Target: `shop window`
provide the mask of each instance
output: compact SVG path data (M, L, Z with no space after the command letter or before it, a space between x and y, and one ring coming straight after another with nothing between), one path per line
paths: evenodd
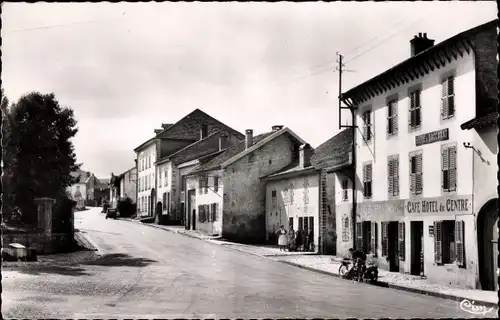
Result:
M434 221L434 238L435 262L439 264L448 264L456 262L459 266L464 267L465 265L464 236L464 221L447 220L443 221Z

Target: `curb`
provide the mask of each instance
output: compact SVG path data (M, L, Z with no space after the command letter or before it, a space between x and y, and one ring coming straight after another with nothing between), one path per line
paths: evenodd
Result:
M362 283L375 286L416 293L429 296L432 296L449 300L456 301L471 300L487 307L498 307L498 304L490 302L470 299L465 297L461 297L437 292L390 284L386 282L368 283ZM287 256L285 255L276 255L272 254L268 255L262 255L244 250L241 249L236 246L224 243L219 244L211 242L211 243L254 256L264 258L286 264L306 270L330 276L333 276L342 279L340 275L335 273L314 268L288 261L270 258L273 257ZM152 224L144 224L144 225L183 235L189 237L210 242L211 239L205 239L186 233L164 228L159 227ZM134 222L130 220L123 220L125 221Z

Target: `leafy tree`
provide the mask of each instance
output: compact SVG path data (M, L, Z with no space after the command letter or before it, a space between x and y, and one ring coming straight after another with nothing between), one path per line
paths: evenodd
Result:
M2 110L6 117L7 126L3 129L3 146L5 150L4 155L9 163L4 165L8 168L9 174L4 182L8 184L10 199L13 205L18 206L23 214L24 222L36 222L36 206L33 199L37 197L52 197L58 199L65 197L65 189L76 181L70 174L81 166L76 163L76 157L73 144L71 140L78 131L72 109L60 106L53 93L47 94L33 92L23 96L9 108L4 108L2 100Z

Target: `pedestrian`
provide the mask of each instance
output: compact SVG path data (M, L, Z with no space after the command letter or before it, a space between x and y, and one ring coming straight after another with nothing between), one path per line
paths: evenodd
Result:
M309 229L308 238L308 251L314 251L314 236L313 229L311 228Z
M287 232L284 228L284 227L282 224L281 227L277 230L278 240L278 245L280 249L280 251L285 251L285 250L287 243L287 235L286 237Z
M303 233L301 228L299 225L299 228L296 233L295 238L295 247L297 251L300 251L302 244Z
M306 227L303 231L303 251L309 251L309 229L307 228Z
M291 227L290 225L289 236L288 243L289 247L288 251L294 251L295 249L295 232L292 225Z

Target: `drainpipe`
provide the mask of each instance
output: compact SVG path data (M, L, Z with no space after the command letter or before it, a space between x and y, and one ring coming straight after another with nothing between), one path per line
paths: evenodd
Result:
M352 124L352 132L353 140L351 153L352 153L351 162L352 160L352 185L353 183L352 192L352 226L353 234L352 232L353 242L353 248L356 249L356 211L357 213L356 198L357 193L356 190L356 152L355 154L356 148L356 141L355 136L356 130L354 109L351 106Z

